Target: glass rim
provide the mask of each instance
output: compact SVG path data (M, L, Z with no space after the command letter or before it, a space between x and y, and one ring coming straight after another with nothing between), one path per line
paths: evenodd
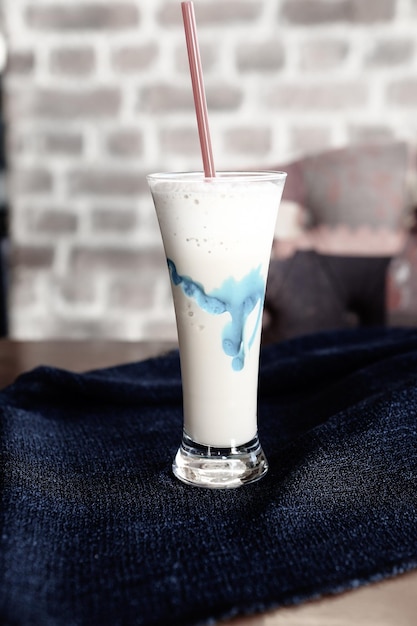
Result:
M241 181L249 182L270 181L277 181L284 180L287 176L287 172L275 170L262 170L232 171L224 170L216 172L216 177L206 177L203 171L189 171L167 172L160 172L149 174L146 177L149 182L175 182L179 183L200 182L208 182L219 183Z

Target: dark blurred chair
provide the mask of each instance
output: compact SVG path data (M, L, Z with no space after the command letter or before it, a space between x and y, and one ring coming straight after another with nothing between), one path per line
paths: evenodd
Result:
M268 343L307 333L354 326L380 326L386 323L386 289L387 271L392 259L401 251L405 238L406 176L409 150L404 142L371 146L356 146L324 152L281 167L288 172L288 184L285 190L274 243L266 294L263 342Z

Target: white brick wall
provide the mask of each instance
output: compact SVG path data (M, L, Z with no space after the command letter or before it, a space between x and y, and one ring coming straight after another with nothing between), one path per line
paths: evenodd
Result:
M3 12L10 57L6 77L6 100L10 171L11 231L14 244L11 307L11 333L18 338L108 336L130 339L176 336L168 280L145 174L157 170L201 169L201 165L179 0L3 0ZM415 147L417 136L417 0L194 0L206 85L214 155L217 168L270 167L308 153L365 140L404 139Z

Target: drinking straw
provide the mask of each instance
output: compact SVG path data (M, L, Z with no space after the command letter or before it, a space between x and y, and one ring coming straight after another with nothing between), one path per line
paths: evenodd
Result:
M211 178L216 176L213 159L209 126L206 100L201 62L196 29L196 25L193 2L189 1L185 1L181 3L185 34L194 100L200 144L202 154L203 166L205 177Z

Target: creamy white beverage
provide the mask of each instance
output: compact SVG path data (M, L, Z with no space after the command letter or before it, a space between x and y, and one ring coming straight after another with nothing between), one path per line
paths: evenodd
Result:
M184 412L184 432L194 443L211 448L235 448L252 441L257 435L257 398L259 354L264 296L275 224L286 174L274 172L219 175L209 180L199 173L153 175L148 177L166 254L174 302L180 351Z

